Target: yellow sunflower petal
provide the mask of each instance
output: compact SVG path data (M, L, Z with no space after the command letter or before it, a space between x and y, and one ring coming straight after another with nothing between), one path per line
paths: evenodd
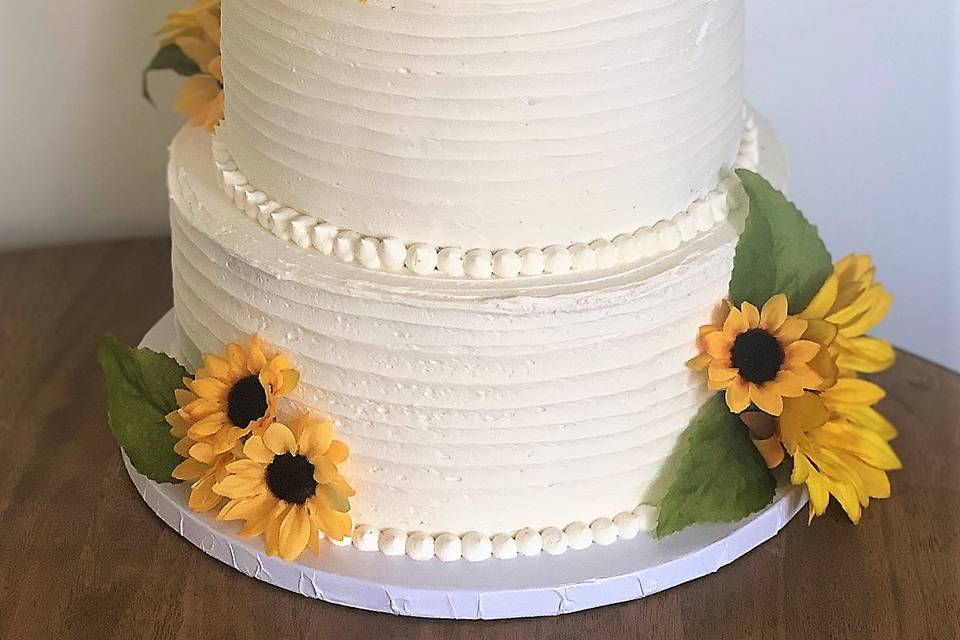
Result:
M314 466L314 480L320 485L331 482L338 474L336 465L329 459L322 455L313 457L309 459Z
M815 393L805 393L797 398L789 398L784 401L784 409L779 422L781 432L785 440L797 440L801 434L817 428L826 423L830 416L828 411L823 402Z
M819 474L812 474L807 478L806 485L810 502L810 507L808 519L808 525L815 516L820 516L824 514L829 503L829 492L822 478Z
M179 410L175 410L165 415L165 421L171 428L171 432L176 431L181 432L185 435L186 431L189 427L189 423L181 414Z
M288 453L296 454L298 451L298 445L294 435L286 425L276 422L267 427L262 437L265 446L276 455L282 455Z
M807 364L793 364L788 371L794 376L794 380L804 389L815 389L821 386L823 379L812 367ZM786 396L790 394L783 393Z
M799 316L805 319L823 319L828 315L836 301L839 289L839 279L835 274L831 274L824 283L813 299Z
M349 448L343 441L335 440L331 442L330 446L324 455L336 464L340 464L347 460L349 453Z
M890 497L891 493L891 485L886 471L870 466L854 456L840 454L844 461L850 468L862 478L867 494L871 498L884 499Z
M881 414L871 407L856 405L836 405L831 407L838 415L855 425L873 432L886 441L890 441L898 435L895 426Z
M258 336L254 335L251 340L248 352L247 363L247 368L250 374L257 374L263 370L266 366L267 360L262 348L261 342Z
M230 475L213 486L214 492L224 497L231 498L239 498L252 497L261 493L267 490L263 477L246 477L235 475Z
M769 384L760 385L749 383L749 398L758 408L767 413L774 416L780 416L783 410L783 398L776 388L775 384Z
M739 370L733 367L711 366L708 371L708 379L719 382L726 381L737 376L739 374Z
M194 480L202 476L208 470L209 466L197 460L188 458L175 467L171 474L176 479L186 481Z
M186 79L181 86L179 94L174 106L175 111L191 118L194 124L198 124L197 118L201 117L206 111L210 104L216 100L221 91L220 86L216 79L206 75L195 75Z
M848 404L874 405L886 396L885 392L879 385L859 378L840 378L833 387L825 391L823 395L824 402L829 406L833 403Z
M788 368L794 364L802 364L807 363L815 357L821 348L816 342L805 340L799 340L787 345L784 349L785 357L784 362L784 366Z
M198 398L191 402L181 409L181 411L187 419L195 422L214 413L221 411L225 406L225 402L216 400Z
M212 378L203 378L192 381L191 390L200 398L214 400L225 400L230 387L223 382Z
M848 423L831 421L821 427L813 434L818 444L835 451L845 452L857 457L866 463L876 468L886 470L893 470L902 468L901 462L888 442L872 431L860 428Z
M808 327L808 321L802 319L797 317L789 316L783 322L779 328L773 334L779 339L782 344L789 344L802 338Z
M268 555L276 556L280 555L279 546L279 533L281 524L291 509L291 507L282 502L278 504L278 508L273 511L269 517L264 536L265 549Z
M785 397L798 397L803 394L805 387L803 379L791 370L782 370L777 373L775 380L771 383L778 393Z
M323 455L331 445L333 438L333 424L328 421L319 421L316 420L308 422L304 427L300 439L300 452L309 458L318 455Z
M218 454L225 453L233 448L243 436L249 433L249 429L244 429L231 425L226 425L217 432L209 441L214 450Z
M734 341L724 333L718 332L704 336L704 344L707 349L707 353L714 359L724 361L728 360L730 356L730 351Z
M197 442L190 447L189 452L189 456L207 465L212 465L217 461L218 454L210 444L203 442Z
M687 361L685 366L695 371L704 371L714 359L709 354L703 353Z
M750 303L745 301L741 306L743 317L748 329L758 328L760 322L760 313L756 306Z
M832 344L837 336L838 330L837 326L825 320L815 319L811 319L807 321L807 327L802 336L802 339L812 341L824 346L828 346Z
M776 294L765 303L761 311L760 327L766 329L771 332L778 330L787 317L788 309L788 302L785 294Z
M827 487L832 495L836 498L850 519L854 524L858 524L861 518L862 512L861 506L857 494L856 489L851 485L830 479L826 480Z
M295 389L299 382L300 375L298 370L288 368L281 371L282 382L279 387L275 392L278 395L284 395L288 394Z
M181 437L174 446L174 452L184 458L190 457L189 449L194 445L194 441L187 437Z
M732 339L748 330L749 327L744 316L739 309L734 307L730 309L729 313L723 325L723 333L728 339Z
M279 554L284 560L291 562L303 552L307 545L312 527L305 506L294 506L287 514L280 526L278 533L278 546Z
M739 378L735 378L727 388L726 386L725 400L730 410L734 413L741 413L749 407L750 403L749 384Z
M859 337L843 339L838 350L837 363L841 368L864 373L875 373L883 371L891 367L895 360L895 353L891 345L885 341L870 337Z
M229 343L226 348L226 356L234 371L238 374L241 372L246 372L246 352L243 346L237 343Z
M275 454L265 445L261 436L253 435L243 444L243 451L246 456L257 463L264 464L268 464L272 462Z
M819 377L821 381L819 385L808 387L815 388L826 389L832 387L837 381L839 374L838 366L834 358L830 353L828 349L821 347L820 351L808 364L809 368Z
M227 464L226 468L227 471L238 476L249 478L264 478L265 466L253 460L243 459Z
M175 399L179 407L183 408L198 398L196 395L187 389L181 388L176 388L174 392Z
M321 529L327 537L337 541L341 540L352 533L352 520L348 514L322 509L318 512L317 517L321 525Z
M886 316L893 301L892 296L887 292L880 290L876 297L877 298L866 312L863 313L856 321L841 327L840 332L849 337L855 337L862 336L879 324Z
M188 435L192 438L196 440L210 436L227 426L227 415L223 412L215 412L191 424L188 430Z
M276 504L276 500L269 492L265 492L256 496L249 498L243 498L230 500L218 513L217 519L225 521L238 520L260 520L266 517Z
M217 506L222 500L221 496L215 493L212 489L214 485L215 478L213 474L209 474L195 483L192 487L188 503L189 508L196 512L206 512L211 510Z
M222 379L227 379L232 377L230 363L226 360L216 355L207 353L203 355L203 367L206 372L210 376Z
M284 508L284 504L271 496L272 500L266 509L257 511L248 518L237 534L241 537L249 537L263 535L272 522L277 518Z

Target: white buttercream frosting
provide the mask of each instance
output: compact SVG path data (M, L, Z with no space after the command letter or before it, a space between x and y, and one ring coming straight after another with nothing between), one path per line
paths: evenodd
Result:
M479 0L399 3L389 0L223 0L222 43L227 141L234 159L250 183L297 211L369 237L396 237L405 242L497 250L605 239L665 220L714 188L721 170L737 162L742 94L744 0L665 0L639 3L625 0Z
M652 227L642 227L629 234L621 234L613 238L574 243L569 246L555 245L545 248L501 249L495 252L485 248L463 249L459 247L438 248L428 243L418 242L407 245L395 238L364 237L355 231L338 227L315 217L304 215L271 199L251 184L230 157L227 147L218 130L213 142L213 157L219 173L218 184L239 209L250 217L256 217L262 226L279 238L303 248L313 247L326 255L332 255L347 263L356 263L367 268L397 271L404 267L412 273L422 275L466 276L473 279L506 278L609 268L622 263L630 263L676 249L682 242L689 242L727 216L727 191L731 183L723 178L718 187L691 204L688 210L658 222ZM744 133L735 167L755 170L758 162L758 140L754 118L744 106ZM255 208L250 207L251 197L255 202Z
M528 280L461 281L364 269L311 249L303 249L259 228L259 209L253 221L234 214L235 200L226 198L214 172L210 136L186 129L172 146L170 172L174 281L180 358L195 367L201 351L221 352L225 343L256 332L288 354L302 374L288 409L308 409L336 416L339 437L351 444L351 456L342 470L357 490L350 513L359 524L350 541L359 549L371 550L374 538L381 553L427 559L438 555L437 536L448 531L459 540L462 558L508 557L537 548L558 549L554 528L561 527L570 549L629 535L635 524L621 515L632 510L641 531L654 527L657 513L636 504L657 502L665 489L666 465L679 436L707 394L682 364L696 350L692 338L726 292L743 195L735 180L727 180L732 212L694 240L649 262L591 272L574 272ZM381 260L402 266L407 257L402 243L388 238L375 247ZM311 243L337 239L339 232L312 228ZM458 544L444 537L439 554L450 557ZM543 250L544 262L565 254ZM636 244L619 242L641 252L643 241L635 236ZM360 255L362 239L350 243Z

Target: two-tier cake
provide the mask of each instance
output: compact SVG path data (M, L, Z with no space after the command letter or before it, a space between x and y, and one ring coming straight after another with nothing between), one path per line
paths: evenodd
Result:
M812 517L823 513L832 495L856 523L869 500L890 494L886 472L900 466L889 444L896 430L872 408L883 391L859 376L890 366L890 345L866 335L891 304L868 256L851 256L834 264L812 225L775 189L785 182L785 159L770 127L743 102L744 0L221 0L202 0L168 18L152 69L169 68L189 77L176 107L193 118L171 146L169 170L177 359L107 341L100 348L111 396L110 419L138 487L156 512L206 551L241 568L235 539L263 538L246 572L296 590L372 608L433 615L430 605L409 605L433 585L448 603L480 584L511 598L500 573L463 573L472 563L517 567L515 588L530 596L535 572L553 596L575 583L607 590L577 607L638 597L714 569L774 534L801 505L776 506L776 484L806 486ZM372 603L348 598L374 589L381 566L396 584L409 571L415 594ZM655 540L700 523L734 523L767 509L767 525L692 533L668 549ZM323 575L301 564L292 574L263 564L270 555L292 564L307 550L333 559ZM541 605L484 612L478 590L471 617L541 614ZM633 539L634 566L597 548ZM646 581L636 571L671 559L680 563ZM579 553L593 561L549 566ZM162 486L184 480L184 494ZM349 588L339 580L365 574Z

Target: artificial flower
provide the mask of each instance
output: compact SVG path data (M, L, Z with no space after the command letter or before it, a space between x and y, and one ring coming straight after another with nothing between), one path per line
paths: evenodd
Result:
M187 115L194 126L210 131L222 120L224 111L223 77L221 63L220 43L221 37L219 0L199 0L194 6L171 14L158 32L163 45L176 44L197 66L202 73L189 77L183 84L174 107L177 112Z
M258 336L253 335L247 347L237 343L228 344L224 358L210 353L203 355L203 366L197 370L195 377L183 380L188 389L177 391L178 410L167 419L170 424L181 431L186 427L183 437L190 439L188 454L203 464L208 464L212 459L233 449L240 439L250 433L261 434L275 420L278 399L294 389L299 379L299 373L293 369L287 357L281 354L268 357ZM197 450L200 455L194 455L194 444L203 444ZM178 443L181 450L189 445Z
M178 410L166 415L166 421L171 426L170 433L178 439L173 451L185 459L170 473L175 479L192 482L188 505L192 511L207 512L222 503L223 498L212 491L213 486L227 476L226 465L236 459L237 452L235 448L219 454L214 453L213 446L208 443L197 442L188 436L190 424ZM179 405L185 406L197 398L192 393L184 389L176 389L175 394Z
M214 23L219 30L221 11L221 0L197 0L193 6L187 7L174 12L167 16L164 23L155 35L160 37L163 45L173 43L177 37L198 35Z
M708 387L712 390L725 390L726 405L735 413L744 412L752 403L768 414L779 416L783 409L783 397L799 397L807 389L814 389L822 383L822 377L811 368L809 363L816 357L821 348L815 341L800 339L809 326L806 320L787 315L788 304L786 296L778 294L769 299L760 311L749 302L744 302L739 309L729 304L726 317L721 324L701 326L699 342L701 354L687 363L691 368L708 371Z
M883 397L883 391L875 384L855 378L841 378L835 386L819 394L808 392L799 397L785 400L783 413L777 418L754 412L741 414L741 418L753 434L755 444L769 467L777 467L788 454L793 460L791 484L806 485L810 498L809 520L824 513L831 495L835 497L852 521L858 524L864 507L868 506L870 498L886 498L891 494L887 471L901 468L901 463L888 442L896 435L896 430L871 407Z
M314 553L319 553L319 533L340 541L352 532L352 523L349 513L349 499L355 492L340 475L337 465L345 461L349 452L347 446L333 437L333 423L303 415L287 426L278 422L272 424L260 435L250 436L243 445L241 458L226 465L227 476L213 486L213 492L230 499L217 515L219 520L244 520L240 536L264 535L266 552L292 562L308 545Z
M800 315L810 323L810 327L821 329L826 323L836 327L836 335L829 348L832 355L841 371L871 373L889 368L894 362L894 352L890 343L865 335L885 317L892 302L892 297L880 283L875 282L875 268L869 255L850 255L838 262L833 271L809 305Z

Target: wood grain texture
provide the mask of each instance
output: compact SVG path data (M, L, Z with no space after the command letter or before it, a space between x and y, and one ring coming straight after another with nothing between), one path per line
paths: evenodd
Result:
M0 639L100 639L337 638L497 639L760 638L767 640L801 638L956 639L960 631L960 376L904 352L892 372L877 377L890 394L880 407L902 431L895 443L906 469L893 474L894 498L872 503L859 527L852 526L835 507L808 527L803 516L795 518L779 536L715 574L642 600L557 618L490 622L463 622L408 619L352 610L309 600L246 577L202 553L160 522L141 500L125 474L118 451L106 427L104 387L95 359L95 334L109 332L132 344L171 306L168 240L138 240L0 255L0 335L5 356L0 379Z

